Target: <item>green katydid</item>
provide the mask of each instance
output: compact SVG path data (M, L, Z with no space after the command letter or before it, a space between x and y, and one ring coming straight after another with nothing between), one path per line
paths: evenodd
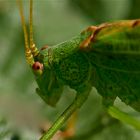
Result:
M98 90L99 94L103 97L103 101L104 105L108 108L108 112L114 117L118 119L126 122L132 125L138 129L140 129L140 122L122 112L113 106L114 102L117 96L125 103L133 108L138 111L140 111L140 43L140 20L132 20L115 22L111 23L107 23L97 26L92 26L83 31L82 33L68 41L62 43L54 46L47 46L39 51L35 46L33 39L32 17L33 2L34 1L30 0L30 18L29 38L28 42L28 35L24 19L23 12L22 4L20 0L18 0L20 12L21 19L23 28L25 40L25 53L27 62L30 66L35 76L35 78L39 87L36 91L41 98L48 104L52 106L55 106L61 96L64 86L67 85L73 89L77 91L75 99L72 103L62 114L56 121L48 131L48 132L43 135L40 140L47 140L51 139L58 129L60 129L67 119L76 111L81 107L86 100L93 86Z

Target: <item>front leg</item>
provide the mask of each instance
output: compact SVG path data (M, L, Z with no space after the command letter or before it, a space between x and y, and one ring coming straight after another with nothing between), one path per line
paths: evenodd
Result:
M62 138L67 139L68 139L74 136L75 134L76 125L78 112L76 110L72 115L67 122L65 130L64 131L63 130L61 134Z
M85 86L78 88L76 97L74 101L72 103L60 116L54 123L50 128L40 139L41 140L50 140L54 135L63 125L70 117L70 116L80 108L86 100L87 99L92 87L88 85L85 85Z

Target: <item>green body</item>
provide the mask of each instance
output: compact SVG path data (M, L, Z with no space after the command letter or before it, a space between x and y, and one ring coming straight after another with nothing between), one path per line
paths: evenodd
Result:
M68 107L57 119L49 129L39 140L50 140L53 136L62 126L69 118L72 114L80 108L87 98L93 86L97 89L99 93L103 98L103 103L107 108L110 115L135 127L135 128L140 130L140 122L131 117L125 113L122 112L113 106L114 100L118 97L125 103L137 110L140 111L140 20L120 21L121 22L108 23L97 26L91 26L76 37L70 40L55 46L43 48L39 52L36 47L33 38L33 33L32 22L33 16L32 12L33 8L33 2L34 1L30 0L30 14L29 39L28 37L28 33L24 18L23 11L22 2L18 0L19 9L21 18L22 25L24 33L25 45L25 54L27 62L32 69L39 87L36 91L41 98L48 104L54 107L60 98L63 91L63 87L66 85L76 90L76 96L74 100Z
M53 46L41 51L39 57L38 55L36 59L43 63L44 67L43 73L41 76L37 76L36 79L39 86L38 94L49 104L53 106L57 103L61 95L64 85L68 85L72 88L78 91L84 90L87 85L90 89L93 85L96 88L103 98L104 104L108 106L108 105L112 105L116 97L118 97L124 102L140 112L140 25L132 26L128 25L129 21L124 21L122 22L117 22L111 25L104 28L96 35L95 39L91 42L87 48L83 49L79 48L80 44L92 33L89 31L85 32L76 37L71 40L55 46Z

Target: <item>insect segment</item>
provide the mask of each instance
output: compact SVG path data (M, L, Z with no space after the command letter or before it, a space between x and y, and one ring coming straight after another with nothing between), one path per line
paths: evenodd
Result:
M122 101L131 106L140 112L140 62L140 20L122 21L113 23L109 23L103 24L99 26L92 26L73 39L51 47L47 46L38 51L33 40L33 36L32 21L33 17L32 14L33 4L32 0L30 0L30 26L29 30L30 36L28 42L28 35L27 30L24 19L21 1L18 0L20 12L21 19L23 28L25 40L25 53L27 62L30 66L33 71L34 75L39 87L36 91L41 98L48 104L52 106L55 106L61 96L63 90L63 86L67 85L76 90L77 91L75 99L72 103L63 113L56 121L48 131L48 132L43 135L40 140L49 140L55 133L64 123L76 110L80 108L87 98L91 89L94 85L103 98L103 102L107 107L112 106L116 97L119 97ZM119 116L118 119L122 120L118 112L116 113L113 107L109 112ZM137 127L140 129L140 126ZM131 116L129 119L131 120Z

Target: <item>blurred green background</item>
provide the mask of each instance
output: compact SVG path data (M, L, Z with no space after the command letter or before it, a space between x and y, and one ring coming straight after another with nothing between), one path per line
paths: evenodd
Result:
M74 99L75 91L65 86L63 96L55 109L45 104L35 92L37 86L32 73L25 61L23 33L20 20L18 8L15 0L0 0L0 140L38 140L41 134L40 131L43 127L48 127L70 103ZM140 14L139 10L140 6L140 0L34 0L34 36L37 47L40 48L46 44L53 45L70 39L78 34L90 25L96 25L105 22L126 19L131 19L140 18ZM79 112L76 125L76 134L72 140L139 140L140 136L140 132L131 127L116 120L107 115L102 105L102 100L99 94L97 93L94 87L87 101ZM139 114L131 108L122 103L118 98L115 103L115 104L123 110L139 118ZM28 16L29 2L28 0L24 0L24 10L27 23L28 21ZM56 136L56 140L61 139L60 136Z

